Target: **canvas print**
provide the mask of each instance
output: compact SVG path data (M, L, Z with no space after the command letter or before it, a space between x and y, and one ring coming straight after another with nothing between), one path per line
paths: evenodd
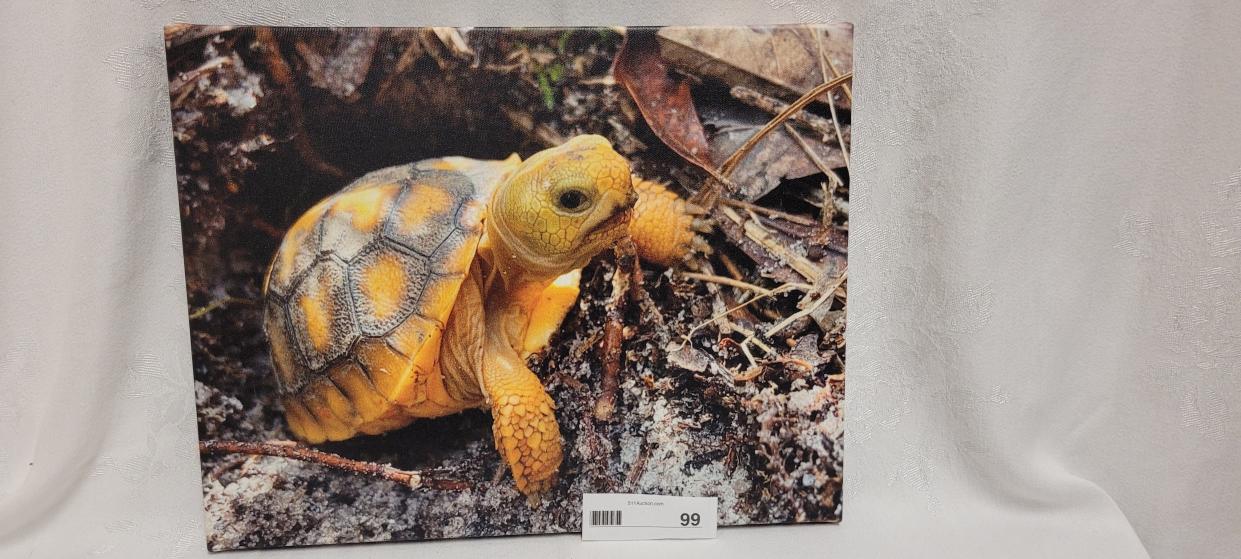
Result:
M843 422L853 31L849 24L754 27L566 28L286 28L174 24L165 34L208 543L210 550L570 532L581 531L582 493L630 493L718 497L720 526L838 521L842 516Z

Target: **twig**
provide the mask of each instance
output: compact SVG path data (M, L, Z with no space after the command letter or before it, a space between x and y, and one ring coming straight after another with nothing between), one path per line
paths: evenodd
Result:
M476 55L458 29L453 27L431 27L430 29L435 35L454 56L460 59L467 60L475 57Z
M189 320L194 320L202 317L213 311L230 304L242 304L251 306L259 304L258 302L250 299L230 297L224 297L211 301L206 305L191 312L189 316Z
M721 212L731 221L741 227L746 237L759 244L770 253L776 256L807 280L816 281L820 274L820 267L804 257L790 251L764 227L754 219L744 219L732 208L724 207Z
M750 366L750 370L756 370L761 371L762 369L757 363L753 355L748 346L748 342L752 340L747 336L748 337L738 344L738 345L746 358ZM738 326L734 324L734 328ZM734 379L737 377L734 374Z
M235 28L232 26L218 26L197 25L181 23L169 25L165 29L165 48L170 50L192 41L203 38L224 33Z
M424 52L419 37L415 34L411 38L407 47L403 50L390 74L386 77L378 88L374 98L377 103L384 101L387 97L391 88L399 77L405 73Z
M752 291L758 294L770 294L771 290L736 279L711 274L707 274L692 272L681 272L682 276L687 278L730 286L738 288Z
M840 127L835 103L833 98L829 93L828 98L829 111L832 116L832 122L837 140L840 147L846 169L850 168L850 162L849 147L846 143Z
M791 284L784 284L764 294L760 294L753 298L729 308L692 327L684 336L680 347L683 347L690 342L690 338L700 329L717 321L726 317L730 314L736 311L752 304L764 298L774 296L794 289ZM730 324L735 327L736 325L730 322Z
M797 320L812 313L825 302L832 299L836 290L847 279L847 269L845 269L830 287L815 301L804 308L789 316L766 331L763 335L769 338L782 329Z
M731 277L739 280L744 277L737 265L725 252L717 252L720 261L724 266Z
M822 38L819 33L814 32L818 51L821 61L826 62L827 66L831 71L833 77L841 76L831 59L823 53ZM853 99L850 85L844 84L841 89L852 105ZM828 77L824 75L825 81ZM822 72L822 63L820 67Z
M754 147L758 142L775 128L790 118L793 113L801 110L816 98L828 91L843 84L852 79L852 73L847 73L828 82L819 85L809 91L772 119L748 139L731 155L720 166L719 174L728 177L735 168Z
M630 489L635 489L637 481L640 479L645 470L645 466L650 454L650 446L644 441L640 448L639 455L631 467L626 477L626 487Z
M746 373L738 374L734 374L733 377L734 382L749 382L762 375L765 369L760 366L753 366Z
M500 109L503 115L514 125L547 147L554 147L564 143L566 138L545 124L536 122L532 114L501 104Z
M631 270L629 284L629 303L634 304L635 300L644 320L649 319L659 327L656 332L667 332L664 327L666 323L659 307L646 289L644 283L644 276L640 260L636 253L636 246L630 256L631 264ZM660 338L666 340L666 333ZM628 242L632 242L631 238Z
M768 295L772 294L772 290L731 278L716 275L681 271L680 275L692 279L725 285L749 290L762 295ZM812 285L801 283L787 283L783 285L791 289L806 291L812 288Z
M744 209L774 217L778 217L801 225L812 226L817 225L814 221L803 216L789 213L744 201L732 199L726 199L722 201L726 205Z
M337 178L343 178L347 175L340 169L322 158L310 140L305 124L302 100L296 86L291 68L281 53L280 46L272 29L268 27L255 27L256 40L263 45L266 63L272 79L283 92L288 101L287 108L294 133L292 140L294 149L305 163L316 171Z
M179 73L174 79L170 81L169 89L171 94L181 94L183 89L197 81L205 74L211 73L224 66L229 66L233 64L232 59L222 56L211 59L194 69L183 73ZM179 99L184 97L184 95L180 95ZM180 105L177 102L174 106Z
M278 457L314 463L341 471L385 479L401 484L411 489L424 487L449 490L463 490L469 488L469 484L461 480L434 477L428 472L397 469L389 465L355 460L288 442L256 442L221 440L208 440L199 442L200 454L206 455L217 454L243 454Z
M833 125L838 144L840 147L846 168L850 167L849 151L839 125L839 121L834 100L834 96L829 94L827 98ZM827 81L828 77L824 65L830 68L833 77L838 77L839 73L829 57L824 54L821 35L813 29L811 31L815 38L820 61L819 65L823 79ZM852 105L853 100L849 84L844 84L841 88Z
M829 175L833 172L811 147L796 129L786 122L783 126L786 132L797 144L802 149L804 153L818 169L826 175Z
M775 355L776 353L774 349L758 338L757 333L743 326L733 323L731 326L745 336L740 343L744 352L747 344L753 344L760 349L767 355Z
M821 219L823 227L831 227L836 213L834 201L834 194L836 186L843 183L838 175L823 162L795 128L785 122L784 127L789 135L799 146L805 154L820 171L824 173L828 180L822 183L825 203L821 207ZM841 146L842 154L846 153L842 142Z
M799 146L805 154L820 171L824 173L828 180L822 184L825 202L821 207L821 220L824 227L831 227L836 213L834 194L835 188L844 183L837 174L822 161L805 140L793 127L785 123L785 130ZM842 143L841 153L848 154ZM814 224L807 219L807 225ZM848 165L847 155L846 156L846 169Z
M600 421L607 421L611 419L615 409L616 395L618 389L621 347L623 340L623 326L619 316L615 316L610 309L605 323L601 346L601 351L603 362L603 371L600 386L600 397L595 401L594 412L595 418Z
M611 299L606 303L607 313L600 349L602 356L602 377L600 383L600 395L594 405L594 417L600 421L609 421L614 414L618 389L622 345L624 340L623 317L628 301L633 272L631 266L635 260L636 249L630 239L620 241L615 250L617 255L617 268L613 273Z
M787 109L789 104L744 86L735 86L730 89L730 95L735 99L769 113L775 115ZM803 110L793 113L790 119L803 123L826 138L834 135L832 124L829 120Z
M758 334L755 332L735 323L730 325L745 336L740 343L744 351L747 344L752 343L760 349L766 354L771 355L776 355L775 350L758 338Z

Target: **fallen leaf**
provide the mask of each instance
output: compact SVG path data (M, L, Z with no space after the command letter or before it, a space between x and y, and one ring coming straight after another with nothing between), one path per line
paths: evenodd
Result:
M691 95L689 82L686 78L670 74L653 34L630 30L616 57L613 67L613 76L625 88L636 103L645 120L657 137L686 160L709 171L714 171L706 138Z
M816 86L835 77L831 66L841 75L853 71L852 57L853 29L850 23L822 25L795 25L751 28L747 27L713 28L672 26L663 28L657 34L662 57L669 64L692 75L719 80L730 85L743 85L774 97L795 99ZM833 98L837 107L847 109L851 105L847 96L835 89ZM828 98L825 94L817 100L826 104ZM830 59L830 65L823 62Z
M822 172L785 130L778 128L763 138L734 169L730 177L737 190L732 196L751 202L763 196L778 186L782 180L800 178ZM703 108L702 119L709 136L708 142L711 160L717 165L727 159L748 139L768 122L771 116L732 105L710 105ZM814 133L805 129L799 129L810 148L830 168L845 167L842 151L834 143L829 145L819 141Z
M728 219L719 219L716 224L717 228L721 231L730 242L755 261L757 270L765 277L782 282L803 282L807 279L800 274L787 263L782 261L766 249L762 245L746 236L742 226Z
M704 372L711 363L709 357L705 354L687 343L682 343L678 349L674 350L669 349L667 356L668 363L675 367L695 372ZM669 348L676 346L678 344L670 344Z
M812 333L798 338L791 350L783 356L784 362L791 363L808 371L813 371L828 361L830 357L819 350L819 338L817 334Z
M312 39L300 40L294 46L306 64L308 76L314 86L328 91L343 101L354 102L360 98L359 88L365 79L373 60L381 30L377 28L345 28L340 31L331 44Z

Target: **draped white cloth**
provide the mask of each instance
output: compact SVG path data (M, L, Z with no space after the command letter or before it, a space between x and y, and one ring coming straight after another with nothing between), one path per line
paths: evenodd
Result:
M298 557L500 556L867 557L1237 557L1241 552L1241 149L1241 5L1224 0L1133 2L954 0L828 4L799 0L756 2L529 2L500 8L478 1L448 3L206 0L22 1L0 4L0 502L0 557L200 557L205 555L192 383L161 30L166 22L362 25L760 23L847 20L857 23L848 357L845 513L842 525L723 529L715 542L584 544L574 535L317 548Z

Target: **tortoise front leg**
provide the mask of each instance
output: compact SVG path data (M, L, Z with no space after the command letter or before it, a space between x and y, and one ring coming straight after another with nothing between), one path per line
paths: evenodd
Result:
M633 176L633 184L637 197L628 231L637 249L638 256L645 261L664 266L672 266L694 252L709 252L710 248L697 233L710 231L703 217L706 211L677 196L663 184Z
M537 506L541 497L552 485L563 457L561 436L554 412L555 405L538 378L524 363L513 349L500 347L485 353L481 378L493 418L493 432L496 448L512 471L518 490L526 495L531 506Z

